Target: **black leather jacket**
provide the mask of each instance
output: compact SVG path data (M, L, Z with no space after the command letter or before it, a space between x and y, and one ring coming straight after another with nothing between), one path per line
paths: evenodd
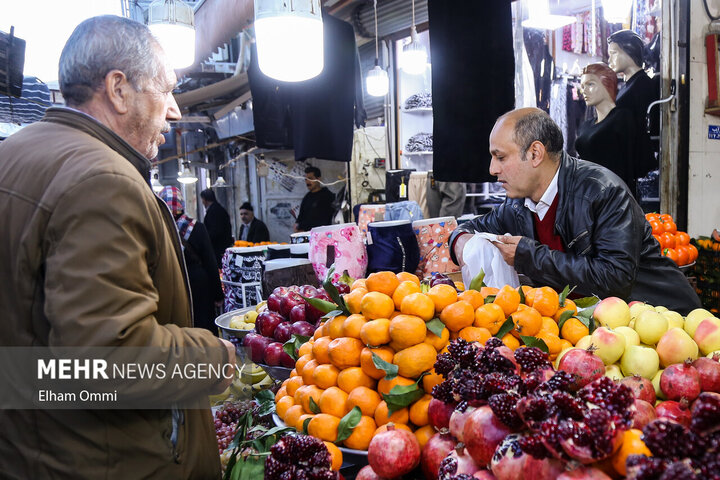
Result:
M702 307L698 297L682 273L670 259L661 255L659 245L652 235L651 228L642 211L623 182L612 172L596 164L574 158L564 153L558 178L558 206L554 230L562 239L566 252L552 250L536 241L532 213L524 205L524 199L509 199L489 213L464 224L457 228L450 237L451 246L459 234L477 231L524 236L518 244L515 256L515 269L538 285L548 285L560 291L565 285L576 286L575 292L584 295L596 295L601 298L616 296L628 301L639 300L655 305L663 305L684 315L692 309ZM451 248L452 261L457 261Z

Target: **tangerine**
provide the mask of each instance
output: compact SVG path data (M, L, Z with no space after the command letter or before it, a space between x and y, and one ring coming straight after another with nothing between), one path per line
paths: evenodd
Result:
M323 364L316 367L313 372L313 380L315 386L316 384L319 388L326 389L336 385L339 371L333 364Z
M298 388L304 385L302 377L298 375L290 378L286 386L287 394L290 396L294 396Z
M484 298L480 292L475 290L466 290L458 295L458 300L466 301L471 304L474 310L475 310L484 304Z
M415 283L411 281L406 281L399 284L395 290L392 296L396 309L400 310L402 302L406 296L415 293L420 293L420 285Z
M329 350L329 345L333 339L329 336L324 336L319 338L314 342L312 352L315 358L319 364L326 364L330 363Z
M652 456L652 454L642 439L642 431L638 429L629 429L624 432L620 448L611 458L612 465L616 472L624 477L627 474L626 463L627 458L631 455L637 455Z
M325 413L321 413L314 416L309 423L307 430L309 435L310 435L325 441L334 442L337 440L337 430L340 422L340 418Z
M300 417L304 412L302 405L296 404L288 408L285 413L285 417L281 417L287 426L294 427Z
M398 366L398 371L399 375L410 378L416 378L426 371L431 369L436 361L437 353L436 349L427 343L421 343L399 351L394 356L393 363Z
M407 424L409 420L409 411L407 407L404 407L389 414L389 410L386 402L383 400L378 405L374 413L374 418L377 425L380 426L387 424L389 422L396 423Z
M303 369L306 364L310 361L314 359L313 355L311 354L305 354L307 355L300 356L296 361L295 368L296 372L302 372Z
M381 292L371 291L363 296L360 307L363 315L367 320L373 320L381 318L388 318L393 313L395 306L391 297Z
M374 353L387 363L392 363L394 352L390 347L383 347L373 348L365 347L361 353L361 369L365 374L374 379L378 380L386 376L386 372L377 368L374 364L372 354Z
M520 295L518 291L509 285L505 285L497 293L493 302L502 308L505 316L508 316L517 310L520 303Z
M553 288L546 286L537 289L531 306L537 310L543 316L548 316L552 317L557 311L559 307L559 295Z
M362 342L359 339L347 337L334 339L328 346L330 360L332 364L341 370L349 367L360 366L360 354L364 346Z
M427 329L424 321L417 316L400 314L390 321L389 334L392 341L393 348L397 351L401 350L425 341Z
M543 340L548 348L548 353L550 356L557 355L561 351L562 347L562 343L559 336L547 331L540 331L536 336L536 338Z
M483 345L492 335L488 329L481 327L468 326L459 331L459 338L462 338L469 342L477 342Z
M436 373L435 369L433 368L428 375L423 376L422 381L423 385L423 389L426 393L431 394L434 386L441 383L445 380L442 375Z
M501 339L504 345L514 351L515 350L520 347L520 344L517 338L516 338L510 333L506 333Z
M358 450L367 450L377 428L375 420L370 416L363 415L355 428L353 429L351 435L342 443L348 448Z
M352 291L358 288L364 288L367 290L365 279L361 278L356 280L351 284L350 289Z
M543 316L542 321L540 332L545 331L553 334L559 337L559 330L557 322L551 317Z
M391 380L387 380L384 378L379 380L377 387L377 391L382 395L385 394L389 394L392 389L396 386L406 386L411 385L415 383L415 381L408 378L404 377L398 375Z
M435 315L435 304L429 296L423 293L411 293L404 298L400 307L400 312L403 314L414 315L419 317L425 321L431 320Z
M433 397L428 394L426 394L411 405L409 409L409 414L410 420L415 426L422 427L429 424L428 413L428 408L429 404Z
M374 346L379 346L391 342L390 331L390 327L391 321L384 318L368 321L362 326L359 337L365 345Z
M574 346L582 337L589 335L589 329L581 321L574 317L573 317L566 320L562 326L561 333L562 338L570 342Z
M290 396L283 396L276 404L276 412L279 417L284 420L284 418L289 408L295 405L294 398Z
M346 403L348 410L352 410L355 406L359 407L363 415L371 416L374 415L375 410L382 399L377 391L376 391L364 386L358 386L349 393Z
M415 283L416 283L419 287L421 283L420 280L417 275L407 272L402 271L396 274L397 278L398 278L399 282L410 281L414 282Z
M306 419L311 419L316 415L310 414L302 414L297 420L294 426L294 427L297 431L302 433L303 432L303 428Z
M311 408L310 404L310 400L312 397L313 402L317 405L324 390L314 385L310 385L308 386L304 386L305 390L301 395L300 403L302 404L303 408L306 413L314 413Z
M480 292L485 298L491 295L495 295L498 293L499 289L494 287L481 287Z
M379 292L391 297L399 284L399 280L395 273L388 271L383 271L370 274L366 279L365 283L369 292Z
M330 470L339 471L341 467L343 462L343 458L342 451L333 443L324 440L324 443L328 449L329 454L330 452L331 464Z
M328 336L332 339L336 339L344 336L344 323L347 317L343 315L339 315L327 321L325 325L325 331Z
M563 306L559 308L553 317L556 322L559 322L562 314L566 311L572 311L574 316L577 312L577 307L574 301L566 298Z
M361 312L361 305L362 299L368 292L367 288L362 287L358 287L351 290L351 292L343 296L345 302L347 307L351 314L357 314Z
M431 345L438 351L439 351L449 343L450 332L447 328L443 328L440 336L435 335L432 331L428 330L424 342Z
M298 350L297 354L300 356L312 353L313 341L309 341L304 343L303 343Z
M450 331L459 332L460 330L473 324L474 318L474 310L471 304L465 301L460 300L445 307L440 314L440 319Z
M434 436L436 432L432 425L427 425L418 429L413 432L417 439L420 445L421 451L425 445L433 435Z
M533 307L528 307L525 309L513 312L511 315L515 326L511 333L518 338L521 336L534 336L540 331L542 324L542 315Z
M483 305L477 309L476 308L473 325L474 326L488 329L492 335L495 335L500 329L503 324L506 320L506 316L502 308L498 305L494 303L489 303Z
M432 287L431 287L427 294L433 302L435 307L435 311L439 314L443 309L457 301L457 290L452 286L444 284L438 284Z
M313 373L315 368L319 365L317 361L313 359L305 363L305 364L301 372L299 372L302 377L304 385L313 385Z
M346 406L347 397L347 393L337 387L333 386L325 390L321 395L318 405L322 413L330 414L335 416L341 418L349 412Z
M376 380L365 373L361 367L350 367L342 370L338 375L337 384L339 388L347 393L349 393L356 388L362 386L370 388L374 388L376 385Z
M288 395L286 385L289 380L290 379L286 379L276 393L275 398L276 402L280 400L280 398L282 398Z
M360 332L363 325L368 321L362 315L358 314L352 314L344 320L343 328L344 336L356 338L360 338Z

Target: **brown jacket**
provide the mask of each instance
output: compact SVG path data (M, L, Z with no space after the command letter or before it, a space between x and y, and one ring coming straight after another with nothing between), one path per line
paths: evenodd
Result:
M0 276L1 346L160 346L157 361L171 367L197 361L224 363L228 358L218 339L206 330L186 328L192 326L189 289L175 224L165 204L154 195L146 180L150 163L113 132L87 115L67 109L49 109L43 121L28 126L0 144ZM171 410L40 410L0 411L0 478L54 478L131 479L145 478L192 479L219 478L220 468L213 423L206 395L214 380L208 380L206 385L193 384L196 391L171 386L153 393L164 398L190 399L198 408L181 411L176 445L171 440L174 422ZM182 346L204 347L204 355L189 352Z

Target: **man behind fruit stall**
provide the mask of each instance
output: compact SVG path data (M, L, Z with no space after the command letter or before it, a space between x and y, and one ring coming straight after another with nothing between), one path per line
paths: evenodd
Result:
M149 184L150 159L156 156L170 121L182 118L172 93L177 79L160 46L146 25L120 17L103 16L87 19L75 29L61 53L58 83L69 108L50 108L42 120L19 131L0 144L0 213L6 222L0 233L0 304L3 315L0 350L4 347L44 347L43 351L90 350L140 352L147 365L163 365L167 372L208 363L225 366L235 362L235 346L204 329L194 328L188 286L177 229L167 206L154 194ZM221 392L232 382L232 375L218 373L193 382L169 382L170 375L154 383L136 379L127 382L137 409L95 409L87 403L76 409L0 409L0 477L15 479L220 479L220 462L208 395Z
M566 285L576 286L575 293L585 296L596 295L601 298L616 296L628 301L638 300L666 307L684 314L701 306L698 297L683 274L669 258L663 256L641 209L622 180L604 167L572 157L562 150L563 138L559 128L547 113L535 108L523 108L506 113L498 119L490 135L490 174L496 176L507 192L506 201L487 214L458 227L450 237L451 255L456 264L463 265L463 248L474 232L498 233L496 244L506 262L537 285L548 285L559 291Z

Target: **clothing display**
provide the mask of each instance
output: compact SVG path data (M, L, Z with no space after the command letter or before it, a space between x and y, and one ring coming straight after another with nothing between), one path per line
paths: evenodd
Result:
M436 273L450 273L460 271L460 268L454 263L451 260L448 242L451 234L458 225L455 217L442 217L421 220L413 222L412 226L420 249L420 259L416 273L421 279Z
M389 203L385 205L385 211L384 218L386 221L397 220L402 220L415 221L424 218L421 209L417 203L413 201L402 201L404 202Z
M404 109L407 110L418 108L432 108L432 94L428 92L421 92L423 93L414 94L409 97L406 100L404 104Z
M237 239L257 243L267 241L270 239L268 229L264 222L263 222L257 218L253 218L249 225L241 224L238 233Z
M409 152L433 152L433 138L432 134L426 133L418 133L409 138L404 150L404 151Z
M355 223L316 227L310 233L310 244L309 257L319 282L325 281L329 267L335 264L335 269L332 280L337 281L346 269L352 278L364 278L368 264L368 259L363 235Z
M222 273L225 292L224 312L256 305L262 300L262 282L266 257L265 247L234 247L227 249L223 258Z
M467 188L465 183L455 182L442 182L434 179L434 171L428 176L427 185L427 201L429 216L432 218L449 216L458 217L462 215L465 203Z
M390 271L397 273L402 271L414 273L417 268L420 256L419 247L410 222L406 220L375 222L369 224L367 238L368 273L383 271Z
M385 205L374 205L360 205L357 221L360 230L363 234L367 233L367 225L372 222L384 219L385 211Z
M401 170L387 170L386 173L385 185L386 195L386 202L392 203L408 199L408 188L410 176L414 169L403 169Z
M416 202L421 210L424 218L428 218L430 217L427 204L427 182L428 172L411 172L408 182L408 200Z
M335 199L335 195L326 187L322 187L318 192L308 192L302 199L296 222L300 231L308 231L315 227L331 224L334 211L332 203Z
M550 107L550 98L551 86L554 75L554 60L548 48L545 38L544 32L533 29L524 29L523 34L524 44L533 73L535 82L536 104L537 107L548 112Z
M584 120L586 112L586 105L579 92L579 77L565 75L553 81L549 114L560 128L563 134L564 144L564 150L571 155L576 155L575 144L575 139L577 134L577 130Z

